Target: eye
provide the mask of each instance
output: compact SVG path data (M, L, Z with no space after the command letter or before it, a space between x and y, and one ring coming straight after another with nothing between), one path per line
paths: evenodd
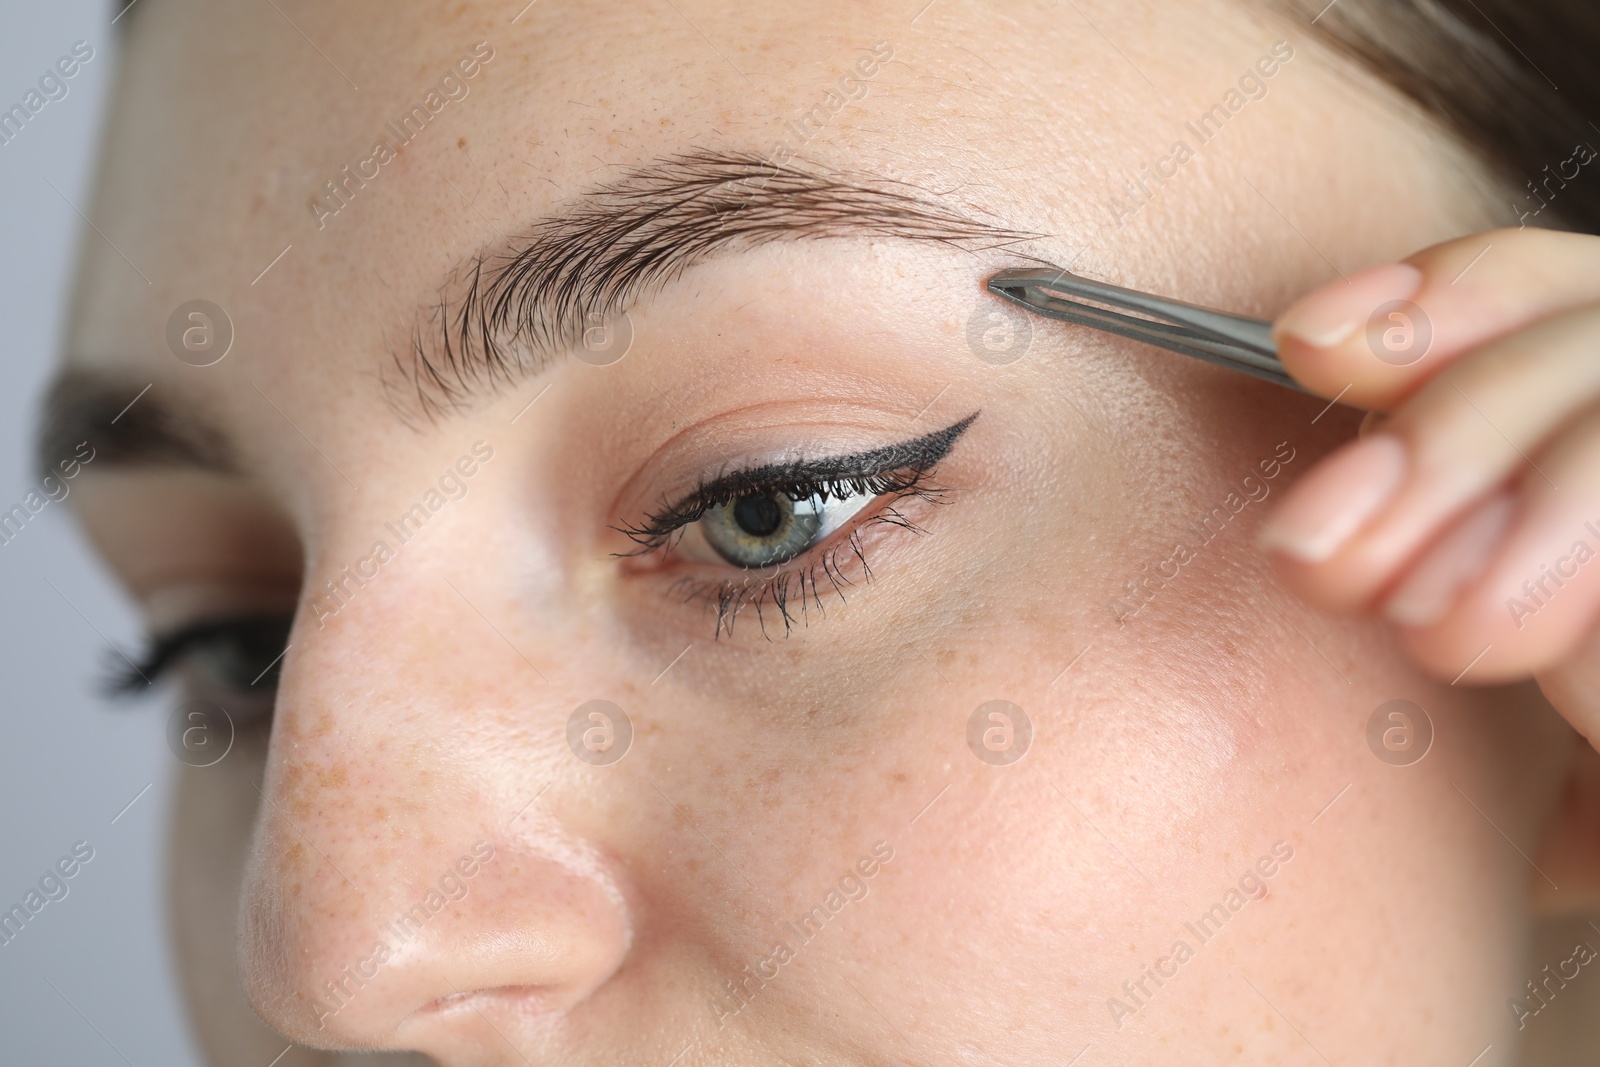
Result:
M697 528L710 548L729 563L744 568L761 568L788 562L823 541L875 498L869 491L831 498L826 491L796 498L788 492L777 490L744 495L709 509L700 520L689 527L687 535Z
M666 594L685 603L699 601L716 610L716 636L732 635L733 620L743 609L752 608L765 635L769 613L787 636L793 626L824 612L823 589L843 597L845 587L872 580L861 532L876 525L890 525L918 534L922 531L903 505L943 505L947 489L932 481L933 471L979 414L975 412L951 426L908 441L857 453L788 460L721 473L635 522L612 527L639 546L635 551L615 553L620 557L656 557L630 569L630 573L669 575ZM681 557L686 566L674 567L671 561Z
M253 699L270 699L277 685L292 619L289 615L207 620L190 624L151 639L148 650L134 663L123 665L108 682L113 691L128 694L140 692L174 670L182 669L190 689L220 696L244 695Z
M276 689L289 629L288 619L251 619L218 626L203 638L190 644L185 652L188 663L206 682L219 688L241 691L255 690L269 693Z
M641 547L636 556L681 547L688 556L715 554L720 559L744 569L766 568L792 560L823 540L877 498L913 492L977 417L976 411L953 425L912 440L853 454L768 464L723 474L639 522L615 527Z

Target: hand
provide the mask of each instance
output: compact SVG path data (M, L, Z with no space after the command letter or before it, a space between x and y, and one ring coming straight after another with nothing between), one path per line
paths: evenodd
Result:
M1286 367L1309 390L1373 410L1360 438L1330 455L1294 486L1261 533L1287 584L1315 604L1334 610L1378 613L1398 626L1407 649L1428 671L1446 680L1501 683L1533 675L1553 704L1592 742L1600 741L1600 237L1529 229L1504 229L1443 243L1395 264L1372 268L1311 293L1282 315L1273 329Z

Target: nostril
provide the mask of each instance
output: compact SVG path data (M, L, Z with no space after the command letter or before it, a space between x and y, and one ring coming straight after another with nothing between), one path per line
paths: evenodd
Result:
M561 1011L563 1006L551 987L536 985L508 985L474 990L459 990L437 998L417 1010L416 1017L448 1017L470 1012L475 1013L510 1011L525 1017Z
M473 994L469 992L457 992L439 998L427 1004L421 1009L421 1013L438 1013L448 1011L451 1007L460 1005L467 1001Z

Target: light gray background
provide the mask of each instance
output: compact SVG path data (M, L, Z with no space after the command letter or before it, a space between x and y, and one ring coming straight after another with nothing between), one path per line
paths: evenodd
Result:
M45 907L11 944L0 945L0 1064L202 1067L179 1004L163 899L165 828L174 760L164 745L164 706L156 700L117 705L97 694L97 683L116 645L131 655L140 641L137 617L71 523L66 506L51 503L0 551L0 910L9 909L76 840L91 842L96 856L71 882L68 897ZM92 43L97 56L71 81L69 96L46 106L14 141L0 149L0 512L19 502L31 487L33 412L61 340L65 292L79 239L99 241L76 211L87 210L95 144L117 55L111 0L0 0L0 108L10 107L78 39ZM1553 958L1587 931L1580 918L1545 927L1534 958Z
M66 505L51 503L0 549L0 908L8 910L75 841L88 840L96 856L69 883L69 895L47 905L10 944L0 945L0 1063L199 1067L178 1000L163 901L163 855L172 761L163 740L164 711L158 699L123 706L99 697L97 683L114 643L132 656L140 641L137 617L71 523ZM47 105L0 151L0 512L20 502L30 487L33 412L62 336L63 302L80 234L87 231L74 206L87 211L95 147L116 58L111 0L0 0L0 108L10 108L75 41L89 41L96 55L70 83L68 96Z

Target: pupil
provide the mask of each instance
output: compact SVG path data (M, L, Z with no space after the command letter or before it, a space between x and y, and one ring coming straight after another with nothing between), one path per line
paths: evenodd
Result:
M776 532L783 523L783 512L777 500L768 495L740 497L734 504L732 510L734 520L743 532L754 537L766 537Z

